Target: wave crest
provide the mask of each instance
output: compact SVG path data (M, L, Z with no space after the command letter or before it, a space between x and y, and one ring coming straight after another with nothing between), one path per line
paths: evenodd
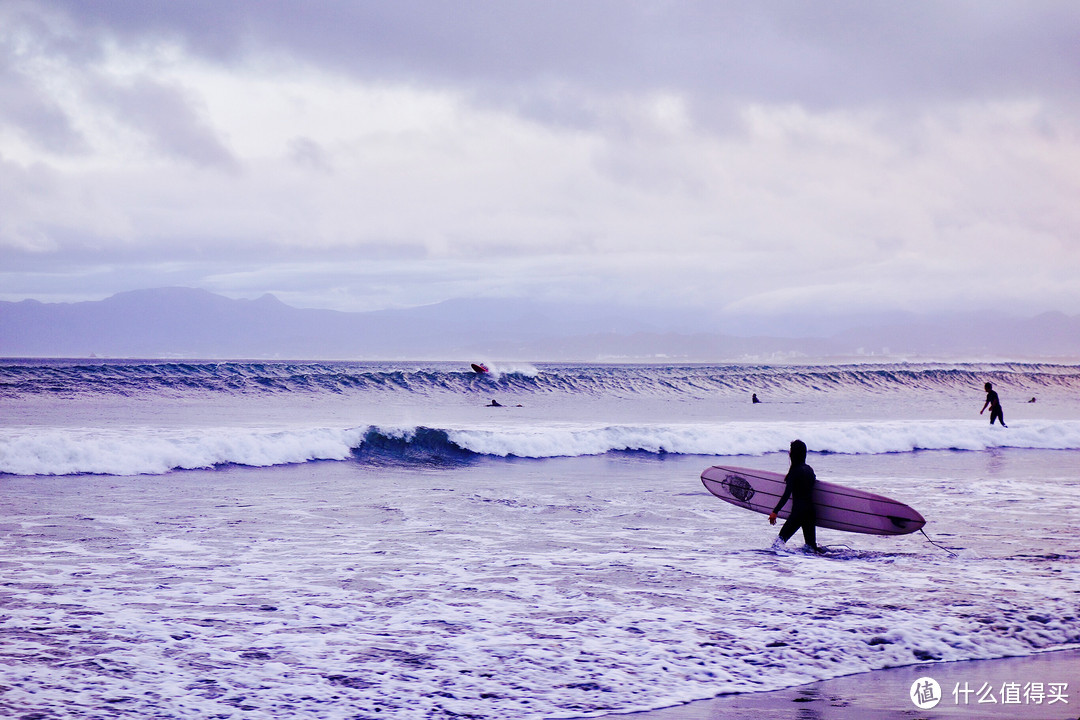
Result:
M885 395L892 393L979 394L985 381L993 381L996 386L1034 395L1051 391L1080 392L1080 366L1027 364L908 365L740 366L541 366L492 363L489 374L479 375L468 368L442 364L406 367L377 363L219 362L145 362L7 361L0 364L0 397L47 395L63 397L87 393L172 396L199 395L408 393L420 395L505 393L527 395L585 395L595 397L707 398L739 395L751 389L770 397L791 397L813 393L852 392Z
M1015 423L1007 430L975 421L853 421L845 422L811 422L613 425L524 425L513 427L430 427L300 428L273 430L242 428L201 428L185 430L138 428L119 430L61 429L0 429L0 473L30 475L108 474L113 475L159 474L177 470L239 465L260 467L328 460L352 460L371 465L395 464L441 466L467 464L483 457L536 459L636 452L652 455L753 456L785 451L792 437L801 437L815 453L876 454L934 450L978 451L993 448L1080 450L1080 421L1031 421Z

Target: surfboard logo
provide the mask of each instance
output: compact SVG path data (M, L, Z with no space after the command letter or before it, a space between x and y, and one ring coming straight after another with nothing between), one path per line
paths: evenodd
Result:
M907 528L910 521L908 518L904 518L891 515L885 516L892 522L894 526L902 530Z
M755 492L754 488L743 478L729 473L724 479L722 484L730 495L736 499L743 502L747 502L754 496Z

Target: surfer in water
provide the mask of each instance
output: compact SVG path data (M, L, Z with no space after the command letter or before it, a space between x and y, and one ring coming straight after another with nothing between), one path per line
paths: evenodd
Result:
M791 465L785 479L785 490L769 517L770 524L775 525L780 510L790 497L792 504L792 510L789 517L781 528L778 539L785 544L801 526L806 544L812 551L819 553L823 551L816 543L816 513L812 496L816 478L814 471L806 462L807 446L803 441L797 439L791 442L789 454Z
M988 406L991 411L990 420L990 424L994 425L995 419L999 420L1002 427L1007 428L1004 421L1003 412L998 395L992 388L992 384L986 381L984 388L987 394L985 403L979 414L983 414Z

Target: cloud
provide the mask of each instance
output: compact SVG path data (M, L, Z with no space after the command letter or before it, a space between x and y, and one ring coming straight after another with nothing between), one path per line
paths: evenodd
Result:
M1079 80L1076 75L1078 14L1069 3L968 0L933 6L845 1L627 3L615 0L571 4L512 0L495 4L473 0L448 4L434 0L316 4L302 8L288 0L242 0L228 3L137 0L91 3L69 0L43 4L66 16L93 37L125 44L179 42L193 55L224 64L240 65L256 52L282 54L363 80L503 88L509 94L554 80L606 93L672 90L709 96L719 93L767 102L793 102L818 107L912 96L972 99L990 94L1075 93Z
M1080 134L1076 37L1080 13L1065 3L952 3L935 7L838 2L740 3L401 3L118 2L10 2L0 5L0 99L0 208L0 255L12 286L59 293L65 277L91 291L184 283L247 296L272 291L297 304L365 308L432 302L454 296L530 295L727 308L729 312L780 313L793 309L999 307L1080 311L1080 294L1067 269L1080 266Z
M158 82L144 75L122 83L99 81L93 89L93 102L100 105L116 124L125 125L141 135L141 139L154 151L165 153L198 164L213 165L229 168L234 167L236 162L230 151L204 119L205 112L200 110L200 103L193 93L175 85Z

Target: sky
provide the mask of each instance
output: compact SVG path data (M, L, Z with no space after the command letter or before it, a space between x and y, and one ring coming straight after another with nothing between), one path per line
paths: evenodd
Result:
M358 311L417 306L455 298L530 298L681 311L696 308L732 317L891 312L1080 312L1080 5L1072 0L893 2L834 1L432 0L289 2L282 0L0 0L0 300L99 300L120 291L165 286L198 287L238 299L271 293L292 306Z

